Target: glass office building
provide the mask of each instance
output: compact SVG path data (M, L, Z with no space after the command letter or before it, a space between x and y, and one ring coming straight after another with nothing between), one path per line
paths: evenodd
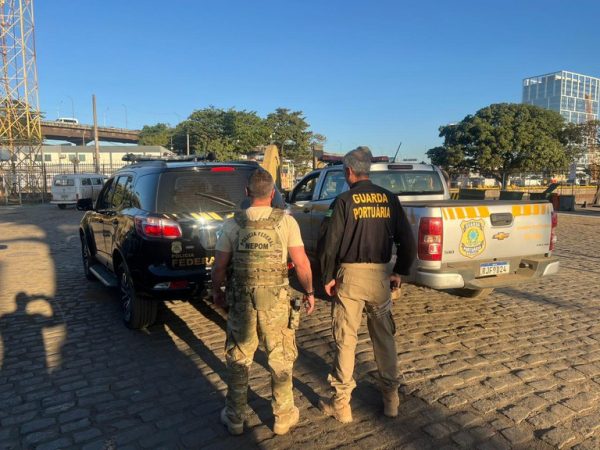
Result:
M566 71L552 73L523 79L523 103L534 105L559 112L567 121L574 123L583 123L589 120L597 119L599 115L600 91L600 78L593 77Z
M560 71L553 73L531 77L523 80L523 92L522 103L530 104L559 112L567 121L577 124L599 119L600 91L600 78L593 77L567 71ZM575 177L575 172L580 173L589 163L589 154L584 154L571 169L571 178Z

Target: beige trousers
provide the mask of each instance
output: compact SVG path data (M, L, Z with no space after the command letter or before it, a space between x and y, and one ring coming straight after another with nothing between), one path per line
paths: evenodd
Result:
M383 391L398 389L397 351L394 336L396 331L391 312L391 296L389 274L386 264L375 264L357 263L355 264L342 264L337 275L337 295L332 305L332 327L336 350L332 370L328 379L335 392L334 401L341 404L350 402L351 394L356 385L353 375L358 331L361 324L363 310L366 306L368 330L372 343L379 374L379 382Z

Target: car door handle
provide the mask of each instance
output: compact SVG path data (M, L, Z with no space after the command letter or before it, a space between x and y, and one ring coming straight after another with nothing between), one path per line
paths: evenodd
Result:
M305 213L310 213L311 209L310 211L310 208L304 208L303 211Z

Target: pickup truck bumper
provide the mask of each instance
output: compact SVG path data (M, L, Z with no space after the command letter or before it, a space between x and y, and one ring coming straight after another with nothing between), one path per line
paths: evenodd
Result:
M451 263L443 265L441 269L430 271L417 268L414 279L414 283L437 289L447 289L460 288L479 289L503 287L517 284L557 273L559 269L559 263L558 258L551 256L530 256L532 257L509 258L511 273L500 275L479 277L479 268L482 261L461 263Z

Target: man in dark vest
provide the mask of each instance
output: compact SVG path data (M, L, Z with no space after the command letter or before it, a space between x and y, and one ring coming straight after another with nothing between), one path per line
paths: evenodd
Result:
M243 434L246 413L249 370L260 338L265 348L271 373L272 405L275 418L274 430L276 434L286 434L299 420L299 410L294 405L292 379L293 364L298 354L295 339L295 329L298 325L298 311L293 309L290 301L287 266L288 254L295 266L298 278L305 292L303 298L307 314L311 314L314 308L314 296L310 264L305 252L297 221L282 210L270 206L275 193L273 180L270 174L262 169L257 169L250 177L246 191L252 202L248 209L237 212L232 219L226 220L216 247L215 263L212 270L213 298L216 304L222 305L226 302L229 308L227 325L226 356L228 372L226 406L221 412L221 420L231 434ZM226 295L221 289L226 283Z

